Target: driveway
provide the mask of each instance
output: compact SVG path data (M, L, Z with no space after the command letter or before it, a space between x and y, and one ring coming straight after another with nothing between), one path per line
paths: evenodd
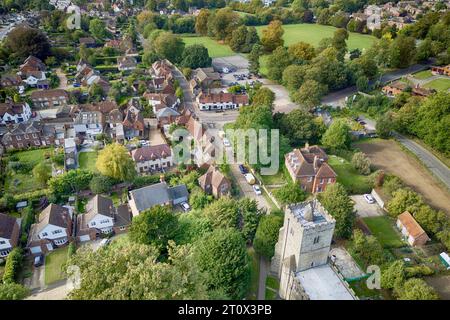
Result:
M54 284L49 286L49 287L44 290L32 292L32 294L24 300L65 300L69 292L69 288L66 284L66 280L64 280Z
M150 119L150 124L149 137L150 145L152 146L156 145L165 144L166 142L163 137L161 131L157 127L156 119Z
M366 203L368 202L364 199L363 195L354 195L349 197L354 201L355 204L354 207L356 211L357 216L363 218L368 217L372 217L381 216L385 213L383 211L376 202L372 204Z
M58 89L62 89L67 90L69 87L66 75L65 74L61 69L62 68L57 68L56 71L56 75L58 76L59 80L59 84Z
M45 287L45 265L38 267L37 268L33 266L32 269L32 276L24 280L24 285L30 289L31 290L39 290Z

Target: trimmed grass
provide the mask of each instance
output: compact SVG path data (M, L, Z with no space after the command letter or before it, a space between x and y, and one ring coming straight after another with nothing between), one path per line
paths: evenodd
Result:
M381 294L380 290L372 289L367 288L366 279L361 279L361 280L354 282L350 283L350 287L354 290L355 294L361 299L372 299L370 300L377 299L375 300L381 299Z
M337 182L341 183L347 190L351 194L359 194L366 193L370 192L371 188L368 177L360 174L357 171L350 162L342 158L332 155L329 158L328 163L333 169L337 175Z
M200 37L193 35L191 36L183 36L182 38L186 46L196 44L203 44L208 50L210 57L214 58L218 57L222 57L231 56L238 53L233 52L229 46L225 44L220 43L215 40L208 37Z
M287 46L301 41L309 43L317 47L319 43L323 38L332 37L337 28L331 26L327 26L316 24L293 24L289 25L283 25L284 33L283 37L285 46ZM375 37L369 35L365 35L357 33L349 33L349 38L347 41L347 45L350 51L357 48L362 49L368 49L376 39ZM262 30L268 27L266 26L258 26L256 28L260 37L262 36Z
M265 300L276 300L277 293L275 291L271 290L270 289L266 287L265 294Z
M446 91L450 89L450 79L443 78L439 78L431 81L424 85L425 88L429 88L434 89L437 91Z
M96 162L98 155L98 153L94 151L90 152L81 152L79 155L79 166L81 169L85 169L89 170L93 172L96 172Z
M66 276L64 271L62 269L63 264L67 261L67 256L68 246L57 249L48 254L45 259L45 284L48 285L55 282L65 279Z
M378 239L382 246L386 248L401 247L405 245L402 241L398 233L394 230L393 223L388 216L380 216L378 217L371 217L363 218L363 220L367 225L374 236Z
M426 79L432 76L432 74L430 70L423 70L425 71L421 71L417 73L413 74L414 78L421 80Z
M247 299L250 300L256 300L257 296L259 277L259 259L258 255L254 251L253 247L248 247L247 250L248 254L251 259L251 280L249 290L247 294Z
M279 283L278 279L272 276L268 276L266 279L265 299L266 300L276 300L277 294L279 287Z

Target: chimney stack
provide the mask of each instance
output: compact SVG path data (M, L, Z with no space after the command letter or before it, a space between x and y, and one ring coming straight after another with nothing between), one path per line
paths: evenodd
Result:
M165 182L165 178L163 174L161 174L160 177L160 182L163 183Z

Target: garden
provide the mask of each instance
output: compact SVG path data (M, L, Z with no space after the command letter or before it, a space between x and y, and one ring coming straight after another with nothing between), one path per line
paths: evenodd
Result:
M86 169L92 171L90 172L95 172L97 171L96 167L96 163L98 155L98 152L94 151L90 151L88 152L80 152L79 155L79 168L82 169Z
M67 260L68 256L68 250L69 246L57 249L48 254L45 259L45 284L48 285L61 280L65 279L66 276L63 267Z

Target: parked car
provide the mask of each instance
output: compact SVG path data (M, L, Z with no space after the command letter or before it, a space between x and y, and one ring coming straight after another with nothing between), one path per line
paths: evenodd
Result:
M253 189L256 195L260 195L262 194L260 186L255 184L254 186L253 184Z
M181 203L180 204L180 205L183 211L186 212L190 211L191 207L190 206L187 202L183 202Z
M239 169L242 174L244 174L248 173L248 171L246 167L242 164L240 164L239 167Z
M251 185L255 184L256 180L254 176L250 173L247 173L244 175L247 182Z
M75 83L74 82L73 87L79 87L82 85L79 83Z
M227 147L231 147L231 145L230 141L226 138L224 138L223 141L224 146Z
M111 239L107 238L104 239L102 239L100 243L99 247L103 247L108 245L109 243L110 245Z
M39 255L34 258L34 267L40 267L40 266L44 265L44 257L43 255Z
M364 194L364 198L367 202L367 203L371 204L375 203L375 200L372 195L368 194Z

